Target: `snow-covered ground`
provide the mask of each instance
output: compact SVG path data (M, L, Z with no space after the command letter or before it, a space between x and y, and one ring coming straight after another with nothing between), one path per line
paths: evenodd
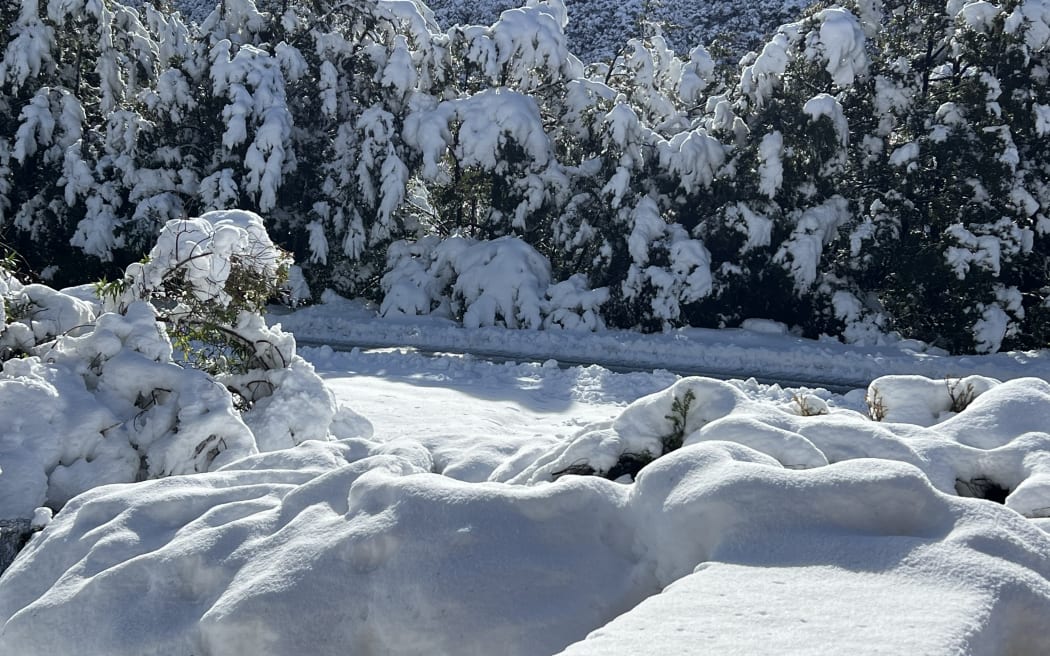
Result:
M456 339L456 349L499 346L509 353L563 347L578 360L596 353L664 358L661 366L689 365L698 353L770 376L778 358L822 363L810 370L845 380L907 361L937 377L888 377L848 394L654 373L615 373L597 366L560 368L555 362L515 364L393 348L339 352L326 347L299 349L340 398L364 418L345 417L359 437L255 455L210 473L96 488L70 501L0 580L0 654L556 654L741 654L782 653L1034 654L1050 652L1050 518L1050 384L1024 374L1042 374L1040 354L956 360L910 348L859 350L776 335L773 325L719 336L696 332L649 337L461 329L416 323L417 339ZM333 304L279 318L286 326L315 327L309 335L379 343L412 334L409 322L380 322ZM565 469L605 471L623 454L657 449L673 433L684 445L643 468L635 480L561 474ZM939 380L942 369L968 366L1011 382L974 376L960 382ZM1009 491L1004 504L964 496L992 496ZM866 395L884 421L870 420Z

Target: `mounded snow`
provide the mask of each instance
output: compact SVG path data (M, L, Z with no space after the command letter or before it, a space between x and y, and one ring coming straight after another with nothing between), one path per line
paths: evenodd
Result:
M1010 653L1040 653L1050 648L1041 626L1050 614L1050 537L1039 528L1040 504L1050 507L1047 462L1050 434L1041 431L1050 385L1034 379L969 381L982 392L956 415L943 414L938 381L886 377L877 382L890 413L902 387L927 403L932 425L872 421L864 415L864 392L839 395L698 378L674 379L668 374L612 374L602 369L484 363L465 357L306 350L338 396L368 416L374 435L258 454L209 473L93 489L71 501L31 543L0 581L0 650L6 653L205 654L369 653L492 654L779 653ZM643 468L635 482L576 476L546 477L548 456L576 449L575 459L597 463L618 448L642 449L672 428L673 401L691 390L693 399L684 417L685 446ZM1011 491L1005 506L957 495L956 479L987 476Z

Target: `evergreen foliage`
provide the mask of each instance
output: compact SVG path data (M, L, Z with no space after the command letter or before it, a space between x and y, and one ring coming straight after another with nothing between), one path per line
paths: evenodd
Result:
M198 26L148 5L137 11L111 0L0 0L0 193L0 232L45 278L62 283L98 273L123 274L171 220L234 207L260 213L272 238L301 262L311 287L380 300L385 313L441 313L478 322L530 327L666 329L684 325L734 326L751 317L783 321L809 336L832 335L851 341L879 341L892 331L957 352L1046 346L1050 305L1048 266L1050 22L1042 0L970 1L887 0L815 5L735 65L698 45L685 57L675 54L661 28L648 23L608 61L584 64L568 50L566 9L560 0L532 0L488 25L457 25L442 32L427 7L415 1L283 3L224 0ZM522 272L511 290L480 280L498 270L502 281Z

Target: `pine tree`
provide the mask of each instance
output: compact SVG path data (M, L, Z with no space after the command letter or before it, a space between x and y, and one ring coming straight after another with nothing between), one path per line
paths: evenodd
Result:
M179 108L187 96L185 85L171 70L189 36L177 18L165 18L149 7L145 24L137 12L117 3L50 3L42 7L30 1L21 3L10 31L6 32L0 75L3 100L0 104L0 169L4 174L0 187L0 217L13 242L31 265L57 281L80 282L86 273L118 269L122 260L137 259L165 221L183 214L185 200L196 191L195 174L184 165L172 125L182 119ZM163 46L155 28L166 28Z
M879 124L870 136L872 165L868 177L873 183L861 206L865 216L854 236L857 252L865 255L853 263L862 286L876 292L896 330L954 351L996 351L1004 344L1033 343L1022 337L1028 308L1040 308L1046 293L1039 291L1045 279L1045 258L1033 247L1044 202L1039 199L1040 158L1046 161L1036 128L1038 99L1045 91L1045 69L1026 42L1020 18L1008 29L1010 9L979 3L924 7L907 3L886 8L886 30L879 35L874 92Z
M404 142L404 122L414 107L432 104L430 92L445 85L439 49L432 38L436 28L424 7L413 3L365 3L291 6L281 23L290 26L286 38L302 59L303 71L292 80L288 92L295 123L292 135L296 157L282 201L281 233L287 233L289 245L304 263L309 279L319 288L332 287L346 294L378 295L387 249L393 241L418 234L421 213L411 201L411 178L420 164L419 154Z

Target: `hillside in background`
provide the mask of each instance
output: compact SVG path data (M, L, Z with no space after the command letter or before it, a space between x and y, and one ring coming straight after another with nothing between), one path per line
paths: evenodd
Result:
M805 0L717 0L713 2L697 2L686 0L645 1L641 0L569 0L566 5L570 21L565 29L571 51L586 63L609 60L624 48L629 39L644 36L644 21L657 25L677 52L686 53L697 45L711 46L715 44L730 58L738 58L749 50L761 47L763 39L781 24L794 20L809 3ZM523 3L516 0L432 0L426 4L433 10L437 24L446 29L456 25L490 25L496 22L503 11L520 7ZM214 0L174 0L174 6L190 20L202 22L215 7Z
M794 20L809 3L804 0L718 0L711 2L698 2L687 0L670 0L647 2L643 0L571 0L566 3L569 19L566 31L570 49L585 62L606 61L622 51L629 39L645 36L645 22L658 26L676 52L684 54L699 44L709 48L717 43L718 50L734 61L749 50L761 47L763 39L770 34L781 24ZM446 28L458 24L490 24L496 21L502 11L518 7L520 3L513 0L481 0L474 2L459 0L432 0L429 4L439 24Z

